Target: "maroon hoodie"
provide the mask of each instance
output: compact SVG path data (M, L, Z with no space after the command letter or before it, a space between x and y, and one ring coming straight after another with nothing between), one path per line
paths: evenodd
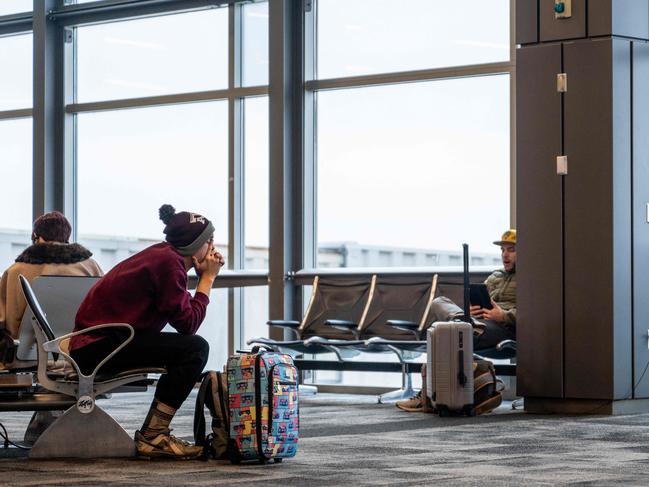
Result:
M99 324L112 323L129 323L137 332L160 332L168 322L181 334L195 334L204 319L209 299L205 294L198 292L193 298L187 289L188 278L183 259L170 244L163 242L147 248L117 265L92 287L82 303L76 316L74 332ZM73 337L71 341L71 350L77 349L102 338L101 334L89 333Z

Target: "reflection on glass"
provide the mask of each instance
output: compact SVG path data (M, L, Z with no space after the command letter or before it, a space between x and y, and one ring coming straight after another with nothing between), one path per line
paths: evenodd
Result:
M0 37L0 110L8 110L29 108L33 105L32 88L32 60L33 52L32 33L5 37Z
M221 251L227 247L228 239L227 228L228 184L227 143L228 137L227 102L212 102L78 114L78 229L80 237L94 251L91 239L101 248L96 254L103 268L107 269L119 261L153 242L163 239L163 224L158 218L158 208L165 203L171 204L179 211L184 210L198 212L208 217L215 226L215 242Z
M255 338L269 336L269 328L267 324L268 318L268 308L269 310L268 299L269 292L267 286L242 287L243 293L244 305L242 335L242 343L239 345L245 349L251 348L247 344L248 340Z
M0 0L0 15L8 15L12 14L25 12L29 12L33 10L33 0Z
M268 223L269 215L269 156L268 97L258 97L245 99L244 132L244 154L245 214L244 218L245 226L245 268L252 269L268 269L268 261L269 229Z
M2 186L0 193L0 207L4 209L0 214L0 272L9 266L16 256L28 244L32 221L32 118L0 121L0 179Z
M202 11L82 27L78 28L78 101L117 99L227 88L228 48L228 17L226 7Z
M469 242L473 255L483 252L492 258L487 264L497 262L497 250L491 243L509 224L510 178L509 75L500 75L319 92L317 98L317 128L318 234L319 266L332 267L428 265L448 265L449 251L461 255L461 242Z
M268 84L269 54L269 38L268 25L269 21L268 6L267 2L262 3L244 4L242 13L243 19L243 86L263 85Z
M509 0L465 0L461 2L450 2L443 0L404 0L397 2L390 0L317 0L317 69L319 78L328 78L474 64L509 60L510 51L509 40Z

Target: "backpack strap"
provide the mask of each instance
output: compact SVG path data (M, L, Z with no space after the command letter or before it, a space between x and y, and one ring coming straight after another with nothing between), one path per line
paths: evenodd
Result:
M219 418L223 427L229 436L230 432L229 409L229 396L227 378L226 374L219 372L215 372L215 380L213 383L213 388L215 395L218 399L219 404L215 405L213 416Z
M193 427L195 444L198 446L205 446L205 420L204 413L205 401L208 388L212 380L211 375L215 373L212 371L207 371L201 375L201 383L197 394L195 406Z

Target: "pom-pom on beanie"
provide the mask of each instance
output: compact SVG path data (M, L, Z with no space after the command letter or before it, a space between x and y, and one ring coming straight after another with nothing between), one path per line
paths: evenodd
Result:
M42 237L45 241L52 242L69 243L69 239L71 235L71 225L65 216L61 213L57 211L52 211L41 216L35 220L33 224L32 237L35 241L38 237Z
M159 217L165 225L164 232L166 236L166 241L172 245L182 256L192 256L211 238L214 232L214 226L207 218L201 215L184 211L177 213L172 205L165 204L160 207L159 212Z

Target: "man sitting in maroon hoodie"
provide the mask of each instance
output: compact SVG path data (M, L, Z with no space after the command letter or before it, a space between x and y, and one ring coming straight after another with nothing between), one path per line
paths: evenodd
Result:
M198 214L186 212L176 213L171 205L164 205L159 210L160 218L165 224L166 241L151 246L117 265L92 288L82 303L76 317L75 331L106 323L129 323L135 330L134 339L104 365L113 370L141 367L164 367L168 370L159 380L149 412L141 428L135 435L138 454L153 457L195 458L203 450L171 435L169 425L176 411L188 396L206 364L209 352L209 344L196 333L205 317L212 284L224 262L223 257L213 247L213 225L208 219ZM125 338L118 328L109 328L72 337L71 355L85 374L91 373L100 361L115 349ZM187 290L188 278L187 273L193 267L200 279L193 297ZM168 322L178 333L161 332Z

